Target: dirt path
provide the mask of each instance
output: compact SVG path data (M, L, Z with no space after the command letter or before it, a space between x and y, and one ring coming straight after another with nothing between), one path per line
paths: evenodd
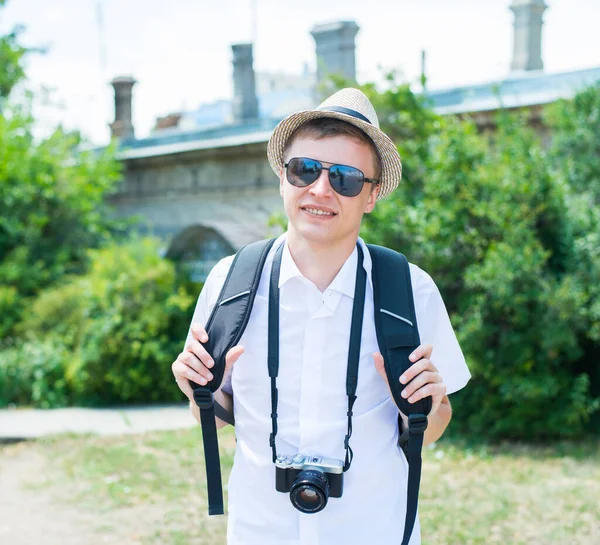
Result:
M32 444L22 443L14 445L2 446L0 452L0 542L15 545L31 545L37 543L45 543L49 545L82 545L93 542L81 538L85 535L86 519L73 508L58 504L49 490L35 486L45 476L45 461Z
M35 545L39 543L46 545L117 545L139 544L149 517L155 517L157 513L140 512L136 509L126 508L110 515L110 522L106 521L102 514L86 512L58 498L67 491L54 486L40 485L44 481L46 473L46 461L39 451L35 443L22 443L10 445L0 445L0 543L14 545Z

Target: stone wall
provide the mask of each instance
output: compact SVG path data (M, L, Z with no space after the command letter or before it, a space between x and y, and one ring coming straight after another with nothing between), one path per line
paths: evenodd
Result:
M266 159L266 143L195 151L177 154L125 160L124 180L117 192L108 199L121 217L138 216L142 230L162 237L169 244L188 228L195 226L211 227L226 239L234 249L273 234L266 224L272 214L283 210L277 179Z

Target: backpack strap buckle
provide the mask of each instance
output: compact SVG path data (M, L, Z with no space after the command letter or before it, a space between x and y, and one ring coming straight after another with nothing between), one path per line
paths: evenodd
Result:
M408 415L409 429L409 433L412 435L420 435L424 433L428 426L428 419L426 415L418 413Z
M214 405L214 397L213 392L206 388L195 388L194 391L194 399L198 407L202 410L211 409Z

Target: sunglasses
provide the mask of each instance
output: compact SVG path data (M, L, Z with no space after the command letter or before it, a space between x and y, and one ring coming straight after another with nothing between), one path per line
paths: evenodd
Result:
M376 184L380 182L366 177L362 171L354 167L343 165L332 164L327 168L322 165L322 162L308 158L293 158L283 165L287 170L287 178L289 183L297 187L306 187L315 182L320 176L323 170L327 170L330 184L333 189L339 194L343 196L350 197L357 196L361 192L365 182Z

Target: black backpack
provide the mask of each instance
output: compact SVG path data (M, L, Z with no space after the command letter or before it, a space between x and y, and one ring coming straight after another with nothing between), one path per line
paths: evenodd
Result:
M409 463L406 521L402 545L408 544L416 517L421 469L421 454L424 432L427 427L427 416L431 409L431 396L411 404L400 395L404 387L399 381L401 374L411 366L409 355L420 345L408 262L404 255L381 246L367 245L373 262L372 277L374 292L374 318L379 349L384 358L386 374L395 403L408 418L410 427L401 434L400 442ZM214 378L205 386L200 386L190 381L200 413L206 465L209 508L209 515L224 514L221 474L215 416L229 423L234 423L231 415L214 401L213 394L220 386L224 375L226 353L233 347L237 345L248 323L264 264L275 239L253 243L239 250L235 256L219 297L205 327L209 340L204 346L215 362L211 372Z

